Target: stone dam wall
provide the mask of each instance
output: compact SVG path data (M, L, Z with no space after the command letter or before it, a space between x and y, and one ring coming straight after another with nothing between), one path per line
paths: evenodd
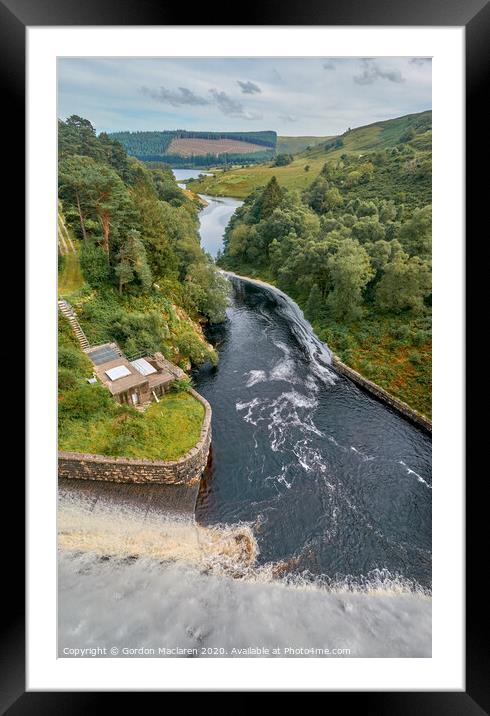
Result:
M208 401L191 388L190 393L204 406L205 412L199 440L195 446L186 454L179 459L166 461L160 461L68 452L59 451L58 456L58 475L60 479L95 480L120 483L140 483L179 485L199 484L201 476L207 464L212 435L211 426L212 411Z
M430 434L432 433L432 425L431 421L404 402L396 398L379 386L361 375L341 361L337 356L332 355L332 367L339 373L347 377L369 393L373 395L379 400L400 414L406 419L417 427Z

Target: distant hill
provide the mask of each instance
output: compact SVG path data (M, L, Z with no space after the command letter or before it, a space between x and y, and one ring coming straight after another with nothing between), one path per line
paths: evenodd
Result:
M118 140L130 155L144 161L158 161L167 163L173 166L203 166L227 164L248 164L269 160L275 153L278 135L273 131L241 132L204 132L179 130L147 132L118 132L108 135L113 139Z
M333 138L332 136L279 136L277 140L277 153L297 154Z
M368 198L375 196L407 196L403 201L417 205L423 205L430 202L431 180L432 112L426 111L350 129L340 136L324 138L298 137L278 137L277 152L285 152L289 142L297 140L297 147L301 148L303 141L315 139L320 141L294 153L294 160L289 164L281 167L273 166L271 161L243 169L222 172L218 169L213 175L193 183L193 191L213 195L245 198L254 188L264 186L274 174L281 185L289 189L305 190L320 172L325 163L336 163L346 154L351 162L361 164L375 159L374 170L368 171L369 167L358 167L370 179L348 189L353 177L347 175L356 170L352 167L347 171L343 188L346 195L354 194ZM390 149L396 150L391 155Z
M432 126L432 112L428 111L407 115L397 118L378 122L348 130L343 134L319 144L304 152L305 157L315 158L329 152L333 154L333 149L341 150L339 153L357 151L373 151L396 145L407 140L412 131L415 135L423 135L427 132L431 132ZM424 148L421 144L420 148L431 149L430 135ZM341 145L334 146L336 139L341 140Z

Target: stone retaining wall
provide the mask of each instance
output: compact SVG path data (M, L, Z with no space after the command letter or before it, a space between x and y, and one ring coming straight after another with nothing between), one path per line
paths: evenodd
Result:
M394 397L378 385L367 379L341 361L335 354L332 358L332 367L336 370L350 379L368 392L372 394L382 402L391 407L412 423L426 432L431 434L432 430L432 423L424 416L419 413L404 402Z
M198 443L185 455L178 459L169 461L160 461L67 452L59 451L58 456L58 474L60 478L84 479L114 482L183 484L190 484L199 480L206 466L211 442L211 422L212 412L209 403L194 390L190 389L191 394L205 407L205 414Z

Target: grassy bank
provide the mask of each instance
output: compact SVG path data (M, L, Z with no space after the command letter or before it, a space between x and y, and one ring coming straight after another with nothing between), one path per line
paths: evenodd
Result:
M432 414L431 387L432 372L430 326L425 319L401 320L396 317L387 316L372 318L366 317L362 322L350 325L348 334L343 326L332 323L321 324L315 321L313 326L317 334L345 363L364 376L430 419Z
M143 414L128 407L123 408L114 404L114 409L82 422L74 420L67 422L60 436L59 443L60 450L102 455L163 460L175 459L186 454L198 441L204 415L204 408L190 393L184 392L178 393L170 392L161 398L159 403L151 403Z
M240 199L246 198L255 188L265 186L272 176L276 176L281 185L289 189L305 189L319 173L324 163L324 159L317 159L311 162L301 158L295 160L289 165L282 167L273 167L269 164L256 165L245 169L238 169L231 171L213 170L214 175L188 184L194 192L215 196L228 196ZM305 172L304 166L310 164L309 172Z
M58 338L59 352L58 385L58 446L60 450L115 456L166 460L178 458L190 450L198 441L204 415L204 407L189 393L172 391L164 396L159 403L152 403L143 414L130 406L117 404L107 389L100 384L88 384L86 379L91 376L93 367L90 361L78 346L66 321L60 317Z
M67 297L83 288L85 282L80 267L79 257L77 253L73 252L60 257L60 267L58 279L58 292L60 297Z

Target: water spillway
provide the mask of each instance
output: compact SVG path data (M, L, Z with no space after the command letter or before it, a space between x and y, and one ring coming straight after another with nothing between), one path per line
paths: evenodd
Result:
M333 371L329 364L330 351L318 340L296 304L281 291L257 281L230 276L234 288L227 323L214 329L210 337L219 346L220 360L218 368L204 368L195 375L196 387L213 405L213 466L202 487L197 507L197 519L204 524L246 522L252 525L259 547L258 563L281 562L287 573L328 583L365 584L381 575L431 591L431 439L388 408Z
M326 368L332 364L332 354L327 345L318 339L297 303L290 297L275 286L256 279L241 276L229 271L221 271L234 285L236 295L243 295L244 287L248 285L255 286L259 289L271 295L275 303L275 310L288 324L298 343L304 351L306 359L310 361L312 368L328 383L334 383L335 374Z

